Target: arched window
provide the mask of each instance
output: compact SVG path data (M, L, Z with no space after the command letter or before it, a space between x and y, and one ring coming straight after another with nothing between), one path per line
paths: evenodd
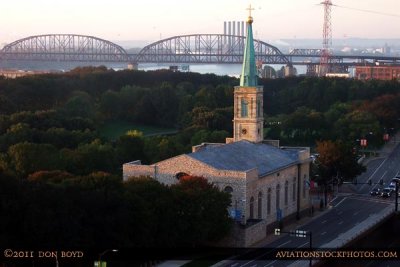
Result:
M284 195L284 202L286 207L288 204L288 197L289 191L288 193L289 187L288 181L285 182Z
M248 103L243 97L241 100L241 117L248 117Z
M253 219L254 217L254 197L251 197L250 200L250 219Z
M271 188L268 188L267 193L267 215L270 215L271 213L271 190L272 192Z
M175 175L176 179L181 180L179 179L185 176L188 176L188 174L183 172L180 172Z
M257 107L257 117L260 117L262 113L260 112L262 112L261 109L261 100L257 100L257 105L256 103Z
M296 200L296 177L294 177L293 180L293 188L292 197L292 201L295 202Z
M262 192L259 192L258 197L258 219L262 219Z
M231 202L230 206L232 206L232 202L233 202L232 198L233 188L231 186L227 186L224 188L224 192L229 193L231 196Z
M276 209L278 210L280 207L280 187L279 183L276 187Z
M224 189L224 192L232 194L233 190L234 189L230 186L226 186Z

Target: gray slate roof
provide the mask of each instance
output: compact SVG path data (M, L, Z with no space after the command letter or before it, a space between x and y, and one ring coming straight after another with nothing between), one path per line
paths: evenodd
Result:
M220 170L247 171L256 168L258 168L259 175L263 175L280 169L286 166L294 164L298 162L298 151L294 150L283 150L270 145L259 143L254 143L244 140L240 141L218 146L204 146L201 150L187 155L197 160Z

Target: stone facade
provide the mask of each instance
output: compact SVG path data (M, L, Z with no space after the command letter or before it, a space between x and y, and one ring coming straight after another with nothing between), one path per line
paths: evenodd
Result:
M309 199L307 183L309 179L309 150L305 148L298 152L300 161L296 164L280 169L275 170L267 175L260 176L257 168L245 171L222 170L214 168L187 155L182 155L165 160L152 165L141 165L139 161L130 162L123 165L123 175L125 180L132 176L149 176L165 184L169 185L179 182L178 178L180 173L196 176L202 176L222 190L231 192L232 198L231 207L228 209L230 214L240 214L241 218L236 218L238 222L242 227L241 231L242 235L241 239L236 238L234 243L229 243L224 245L244 246L248 246L267 236L267 226L275 223L278 217L283 219L288 216L292 216L297 213L309 208ZM241 240L239 244L237 240Z
M255 87L248 87L236 86L234 90L234 124L233 131L234 129L233 137L234 141L244 140L248 140L254 142L261 142L263 139L263 88L259 86Z

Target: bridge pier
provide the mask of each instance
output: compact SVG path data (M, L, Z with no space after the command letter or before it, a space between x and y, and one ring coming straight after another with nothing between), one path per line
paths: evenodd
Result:
M310 77L314 77L317 76L317 69L315 64L307 64L306 76Z
M129 62L127 66L127 69L130 70L138 70L138 63L136 62Z

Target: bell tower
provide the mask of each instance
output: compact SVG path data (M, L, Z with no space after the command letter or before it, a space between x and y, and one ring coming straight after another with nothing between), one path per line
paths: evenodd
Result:
M247 20L247 34L244 53L242 69L239 86L235 86L234 91L234 98L233 141L246 140L257 143L263 141L263 124L264 120L263 115L263 87L258 85L258 78L255 57L254 41L253 38L252 27L253 19L251 15L251 11L252 9L250 4L249 11L249 16Z

